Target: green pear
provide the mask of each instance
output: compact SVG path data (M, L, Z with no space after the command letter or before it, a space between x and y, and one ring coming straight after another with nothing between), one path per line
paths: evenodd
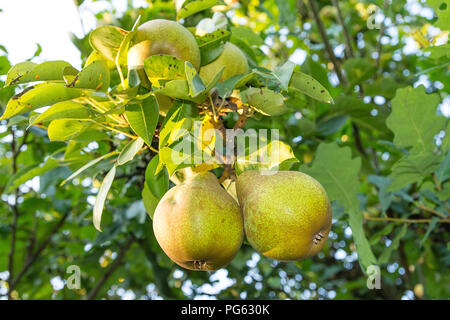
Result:
M199 68L201 59L199 47L194 36L190 31L180 24L174 21L162 19L156 19L146 22L137 28L137 32L133 39L133 44L128 51L127 62L129 69L142 69L144 66L144 60L150 56L160 54L172 56L184 61L189 61L197 69Z
M185 182L170 189L162 198L156 208L153 218L153 227L155 236L159 244L168 257L182 267L192 270L202 270L206 271L217 270L227 265L234 257L241 246L244 237L243 228L243 221L240 209L237 203L221 186L215 176L209 172L203 172L188 178Z
M219 71L225 66L225 68L220 81L224 81L234 76L234 75L243 74L247 73L249 69L248 63L246 57L242 51L238 47L228 41L224 46L223 50L219 57L210 63L200 68L199 74L202 79L207 85L211 82Z
M327 238L331 228L332 210L326 192L320 183L310 176L300 172L292 171L280 171L276 173L264 174L254 170L249 170L238 176L236 184L236 191L243 215L245 232L247 239L254 249L265 256L278 260L285 261L297 260L312 256L321 250Z

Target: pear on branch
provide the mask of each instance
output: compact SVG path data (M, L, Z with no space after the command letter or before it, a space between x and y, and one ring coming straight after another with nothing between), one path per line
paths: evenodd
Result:
M187 269L208 271L220 269L228 264L234 257L241 246L244 237L243 228L243 221L240 209L237 203L220 185L216 177L211 172L203 172L188 178L185 182L170 189L163 197L156 208L153 218L153 227L156 238L163 251L177 264Z
M243 213L245 233L248 241L256 251L270 258L284 261L297 260L313 256L321 250L327 238L331 227L332 211L326 192L319 182L304 173L293 171L282 171L264 174L255 170L249 170L238 176L236 184L237 195Z

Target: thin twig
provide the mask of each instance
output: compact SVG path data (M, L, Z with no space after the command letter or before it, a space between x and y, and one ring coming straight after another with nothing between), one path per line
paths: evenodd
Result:
M9 292L13 291L21 279L26 273L30 267L31 267L42 252L51 242L51 239L56 232L61 228L68 216L69 216L70 212L67 212L58 222L53 228L48 235L44 241L40 244L38 248L35 252L26 262L19 274L14 278L10 284Z
M337 11L337 17L340 24L342 28L344 34L345 44L347 52L348 57L354 57L354 56L351 39L347 28L345 24L339 4L338 0L332 0L333 5L336 7Z
M382 217L373 217L366 215L365 214L364 219L374 221L385 221L394 222L413 223L429 223L433 220L431 219L404 219L400 218ZM450 219L439 219L438 222L443 223L450 223Z
M385 24L384 19L383 22L381 24L378 36L378 39L376 51L377 52L376 65L377 71L378 71L379 71L381 59L382 47L381 39L384 33L385 29ZM387 0L385 0L383 6L383 12L385 12L388 7L389 3L389 1ZM375 75L376 78L378 74L378 72L376 72Z
M348 83L342 73L339 62L334 53L327 35L323 24L320 18L319 11L317 5L316 0L308 0L310 10L316 23L318 29L324 43L327 52L330 59L334 66L334 69L339 80L342 84L346 85Z
M103 276L97 283L88 295L86 299L89 300L95 299L100 290L108 279L113 273L120 265L126 253L134 242L136 241L136 239L133 234L128 241L127 241L123 247L121 247L118 255L114 262L113 262Z
M419 207L420 209L425 211L439 216L443 218L446 218L446 215L442 214L442 213L430 208L429 208L422 204L417 205L418 209Z

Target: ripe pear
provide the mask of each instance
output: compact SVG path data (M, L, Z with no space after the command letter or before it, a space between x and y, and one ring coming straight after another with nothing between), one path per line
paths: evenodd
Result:
M180 24L174 21L162 19L154 19L147 22L139 26L136 34L133 39L133 44L128 51L127 62L129 69L140 69L144 67L144 60L150 56L159 54L173 56L181 60L190 62L197 70L200 66L201 57L200 51L194 36L190 31Z
M248 63L246 57L242 51L238 47L228 41L224 46L223 50L219 57L210 63L200 68L199 74L202 79L207 84L209 84L224 65L225 68L220 81L224 81L234 76L234 75L243 74L247 73L249 69Z
M159 244L168 257L182 267L192 270L201 270L208 271L220 269L228 264L234 257L241 246L244 237L243 228L243 221L240 209L237 203L220 185L216 177L211 172L203 172L188 178L185 182L170 189L162 198L156 208L153 218L153 225L154 233Z
M327 238L331 228L332 210L326 192L320 183L313 178L303 173L294 171L280 171L274 174L262 174L258 171L249 170L238 176L236 184L237 195L243 213L245 233L248 241L256 251L270 258L283 261L297 260L312 256L321 250Z

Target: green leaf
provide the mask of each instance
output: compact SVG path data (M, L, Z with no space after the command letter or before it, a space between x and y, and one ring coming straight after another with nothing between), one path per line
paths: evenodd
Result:
M145 71L150 80L154 79L159 80L159 79L172 80L186 80L185 67L185 62L173 56L165 55L152 55L144 60L144 65Z
M387 187L386 192L395 191L411 183L421 183L424 178L434 172L439 167L442 157L437 156L431 152L424 152L422 153L411 154L403 157L392 166L392 172L389 178L392 179L392 183Z
M258 46L258 47L264 44L264 40L250 28L242 26L232 26L230 29L233 36L241 39L247 42L248 45L253 46Z
M394 223L389 223L379 231L374 234L370 239L370 245L372 245L372 246L377 244L381 238L382 237L387 235L391 233L394 228L396 224Z
M64 101L55 104L45 111L36 117L30 124L30 126L35 124L40 123L46 122L58 119L71 119L78 120L93 119L99 114L95 112L86 106L82 104L71 101Z
M259 112L265 115L271 116L275 116L280 115L284 113L288 110L284 103L284 97L282 94L278 93L266 88L249 88L241 93L244 103L247 103Z
M408 229L408 225L404 224L401 229L397 232L389 247L385 248L383 252L379 258L379 263L382 264L389 262L390 257L393 251L397 250L399 246L400 242L401 239L405 236Z
M377 68L372 64L370 60L363 58L350 58L344 62L343 67L350 83L350 88L357 84L359 84L369 79L376 72Z
M67 88L63 83L43 83L35 86L29 87L22 92L12 97L8 103L5 111L0 120L7 119L19 114L27 112L42 107L55 104L55 103L76 98L82 95L82 90L74 88Z
M139 137L138 138L131 141L123 148L117 160L117 165L122 165L134 159L135 155L137 154L144 144L144 140Z
M445 130L445 135L443 139L442 140L441 147L444 152L445 152L450 149L450 121L449 121Z
M102 214L106 198L116 174L116 166L113 166L107 174L102 182L98 193L96 199L93 211L93 222L94 226L98 231L102 231L100 227Z
M175 99L188 100L192 99L193 98L189 96L189 86L187 81L185 80L173 80L168 82L163 86L155 91L161 94Z
M185 0L180 9L177 12L177 20L183 19L188 17L194 14L199 12L210 8L217 4L219 2L216 0Z
M229 39L232 34L228 31L223 29L219 29L201 36L196 36L197 43L198 43L201 55L201 66L206 65L215 60L222 53L224 45Z
M290 0L275 0L279 13L279 23L281 26L285 25L290 27L294 27L295 26L296 18L296 5L293 5L293 3L297 3Z
M150 218L153 219L154 212L159 202L159 199L154 196L153 194L150 190L147 184L145 184L143 189L142 194L141 194L145 209Z
M352 159L351 153L351 149L347 147L340 148L337 143L321 143L317 150L315 159L310 167L304 165L300 167L300 171L310 175L319 181L324 187L329 197L330 201L336 201L345 208L349 215L349 221L356 247L360 263L364 271L371 265L376 263L376 259L373 254L363 228L363 213L359 207L360 203L357 197L357 193L359 188L358 176L361 166L361 158Z
M422 247L425 242L431 233L435 228L439 220L437 217L433 217L430 223L424 236L421 240L419 244L419 247Z
M48 136L51 141L65 141L70 140L74 138L84 131L87 127L91 125L90 123L84 121L69 119L58 119L52 121L48 127Z
M164 123L160 132L159 145L160 149L166 146L169 146L181 138L187 135L192 128L193 123L189 113L189 105L184 103L179 103L175 110Z
M248 74L242 74L236 75L220 83L218 83L216 87L218 91L219 96L224 97L231 95L232 91L239 88L243 86L248 82L255 76L255 72L252 72Z
M350 116L351 120L363 129L365 129L369 134L373 134L375 132L388 132L385 122L389 114L389 110L384 108L369 104L364 103L361 99L351 96L338 96L334 104L330 106L331 116L346 115ZM373 117L372 110L377 110L377 114Z
M129 32L125 30L115 26L102 26L90 32L89 41L93 49L101 53L108 59L114 62L119 51L121 45L123 41Z
M28 167L27 170L19 171L18 174L14 175L12 181L8 184L10 190L17 188L21 185L32 179L37 176L39 176L59 166L61 163L60 161L52 158L48 158L43 164L39 164L35 165L31 168Z
M62 186L77 176L84 171L98 163L103 160L110 157L115 155L119 153L116 151L114 151L97 158L90 161L77 170L67 178L59 185Z
M248 143L246 144L245 137L240 138L238 134L236 141L237 149L237 154L235 167L237 175L247 170L283 170L282 166L290 166L294 162L298 161L295 157L291 147L287 144L279 140L269 141L262 137L256 137L257 141L255 141L253 145L257 143L257 147L253 150L248 147Z
M416 88L409 87L398 89L395 98L391 101L392 111L386 122L389 129L394 132L394 144L399 148L412 147L418 151L428 151L433 150L435 146L433 142L434 137L439 131L443 129L445 121L444 117L436 115L437 106L440 102L439 94L427 94L423 85Z
M106 61L102 60L96 60L91 63L80 72L76 75L72 75L72 71L69 69L69 76L66 76L65 79L68 87L73 88L78 88L91 89L104 92L108 90L110 81L110 74L108 66Z
M37 81L44 81L63 80L63 70L67 67L71 67L70 63L63 61L50 61L39 64L28 62L23 62L15 65L8 71L7 78L5 86L13 85Z
M438 19L434 24L435 26L439 28L443 31L448 30L446 31L450 30L450 10L449 6L448 1L440 0L427 0L428 5L430 5L434 10L438 17Z
M166 169L157 172L157 169L159 161L159 156L157 155L152 158L146 169L145 176L145 182L151 192L158 200L162 198L165 193L169 190L169 178L168 173Z
M155 129L157 125L159 117L159 110L158 103L155 97L153 95L148 97L139 104L130 104L126 106L125 111L126 116L131 127L136 134L144 140L147 145L151 146Z
M272 73L273 75L277 80L282 90L287 91L294 71L295 65L296 67L295 63L288 61L286 63L281 66L276 67L274 71Z
M436 171L436 177L440 184L449 179L450 179L450 152L447 152L447 154L443 161L441 163L439 167Z
M391 179L387 177L373 175L369 175L368 178L369 183L376 185L379 189L378 196L382 209L383 212L387 212L386 211L390 206L394 198L394 194L386 191L387 187L392 183Z
M197 72L197 71L190 62L186 61L185 64L185 73L189 88L189 95L194 98L203 93L206 88L202 80Z
M290 81L289 86L291 89L296 90L312 98L322 102L328 103L332 103L333 99L327 89L320 83L311 76L301 72L294 72Z

